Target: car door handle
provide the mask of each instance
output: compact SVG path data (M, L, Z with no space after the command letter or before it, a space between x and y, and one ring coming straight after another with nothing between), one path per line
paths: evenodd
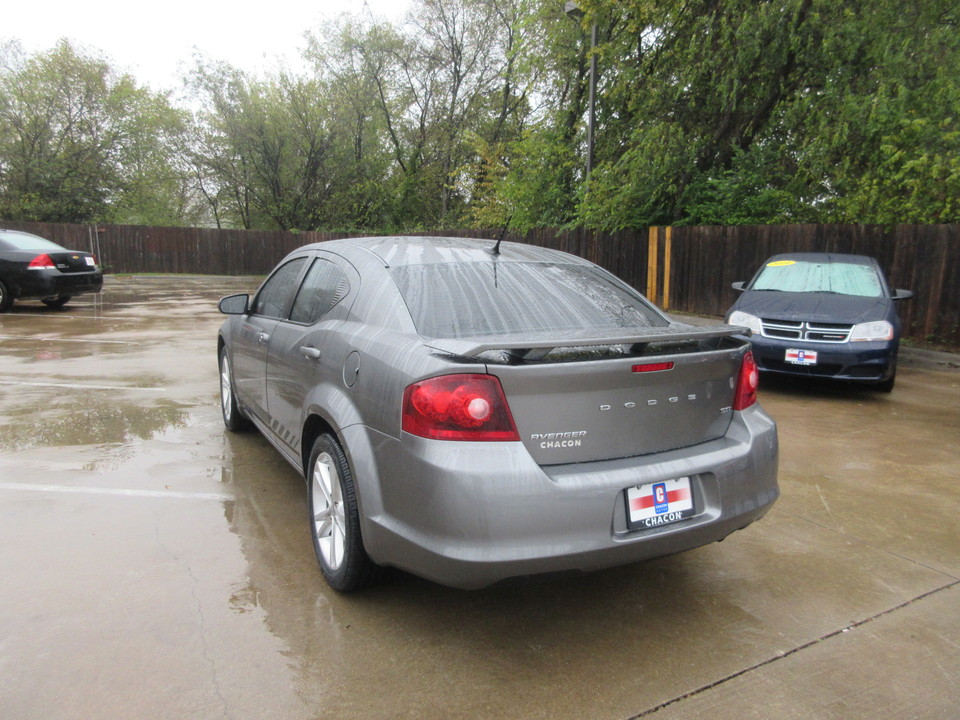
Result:
M301 346L300 350L303 355L309 359L316 360L320 358L321 354L320 350L314 347L308 346Z
M270 338L270 335L262 332L258 334L258 342L262 344L267 342Z

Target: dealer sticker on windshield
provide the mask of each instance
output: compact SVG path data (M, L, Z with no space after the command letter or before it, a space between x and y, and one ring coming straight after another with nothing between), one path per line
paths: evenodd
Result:
M653 528L677 522L694 514L693 499L689 476L646 484L627 489L626 494L628 528L633 529Z
M798 365L817 365L817 352L812 350L792 349L786 349L785 362Z

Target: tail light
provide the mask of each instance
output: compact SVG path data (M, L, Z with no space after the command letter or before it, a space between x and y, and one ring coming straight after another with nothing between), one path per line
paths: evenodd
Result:
M737 411L744 410L756 403L759 383L759 372L751 350L743 358L738 380L733 407Z
M28 269L44 269L56 267L55 264L47 254L42 254L35 257L28 265Z
M457 374L428 379L408 386L403 396L402 427L405 432L430 439L480 441L519 441L519 436L499 380L491 375Z

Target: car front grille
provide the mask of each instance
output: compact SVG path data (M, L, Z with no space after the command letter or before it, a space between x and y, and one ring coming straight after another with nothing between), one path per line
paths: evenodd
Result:
M811 342L844 343L848 341L853 326L849 324L823 323L804 321L792 321L764 318L760 320L762 327L761 333L764 337Z

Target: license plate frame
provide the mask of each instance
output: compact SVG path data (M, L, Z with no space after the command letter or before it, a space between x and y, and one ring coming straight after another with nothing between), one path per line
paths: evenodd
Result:
M693 484L689 476L642 484L628 488L624 492L627 525L630 530L647 530L672 525L693 516L695 511Z
M785 351L785 362L790 364L802 366L813 366L817 365L818 359L818 352L813 350L790 348Z

